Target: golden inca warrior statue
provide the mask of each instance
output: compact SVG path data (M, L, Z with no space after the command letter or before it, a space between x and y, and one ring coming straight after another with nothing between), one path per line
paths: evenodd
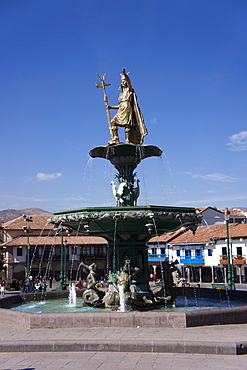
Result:
M109 127L110 131L111 139L107 144L112 145L120 143L118 133L118 127L125 127L126 142L137 145L141 145L145 136L147 135L147 131L141 111L137 102L137 97L133 88L131 82L127 73L124 68L121 75L121 92L118 98L119 105L115 106L108 105L108 99L106 95L105 86L110 85L104 83L104 76L98 75L102 82L95 85L98 87L103 87L104 93L104 99L107 110L107 114ZM117 109L117 112L113 118L110 117L109 109Z

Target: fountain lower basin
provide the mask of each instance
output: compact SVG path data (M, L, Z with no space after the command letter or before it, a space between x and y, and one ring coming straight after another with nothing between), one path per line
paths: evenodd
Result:
M176 309L168 312L154 311L110 312L106 310L102 312L89 311L85 312L51 313L33 313L16 311L5 308L23 302L23 295L16 295L0 299L1 311L1 321L10 322L17 327L30 328L62 328L85 327L157 327L181 328L199 326L215 325L234 324L240 324L247 323L247 292L243 291L228 291L230 301L242 300L245 305L232 307L218 308L214 308L181 312ZM38 300L51 299L68 297L68 292L64 291L58 292L47 292L45 298L43 293L25 294L25 301ZM226 292L221 292L211 289L200 288L200 297L215 297L219 298L220 293L222 300L227 300ZM185 288L186 297L193 296L194 292L194 288ZM179 296L183 292L181 288L177 288ZM80 290L77 295L81 296Z
M112 311L109 307L108 309L102 308L104 309L99 308L83 306L83 298L77 298L76 305L71 305L66 297L61 299L57 299L38 301L36 300L32 301L24 302L20 304L14 305L8 308L9 309L16 311L34 313L66 313L85 312L83 313L92 312L99 312L103 313ZM208 298L204 298L190 297L181 296L176 298L176 307L158 307L151 310L154 312L180 312L195 311L207 309L221 308L242 306L247 304L239 301L230 302L226 300L213 300ZM117 312L127 312L127 309L120 306ZM145 309L142 310L146 311Z

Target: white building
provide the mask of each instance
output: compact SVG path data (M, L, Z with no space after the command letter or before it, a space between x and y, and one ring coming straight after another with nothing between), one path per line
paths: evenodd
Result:
M155 250L155 245L159 244L159 248L163 248L164 254L169 261L173 261L178 260L180 265L183 277L189 282L204 282L217 283L222 282L227 283L227 247L226 224L218 224L220 225L199 226L194 234L189 228L183 228L175 232L166 234L160 237L157 242L157 237L151 239L148 244L149 251ZM246 282L247 276L247 266L246 262L247 252L247 224L229 223L229 233L230 245L232 249L233 262L235 273L235 281L241 283ZM156 263L155 270L159 278L162 260L160 263ZM150 273L154 265L150 260Z
M203 217L201 225L203 226L206 225L212 225L223 224L225 220L225 215L224 211L216 209L218 208L207 206L209 207L206 207L196 208L199 214L201 214ZM246 212L243 211L239 209L232 209L234 210L229 210L229 218L230 216L229 222L232 223L245 223L247 222L246 217Z

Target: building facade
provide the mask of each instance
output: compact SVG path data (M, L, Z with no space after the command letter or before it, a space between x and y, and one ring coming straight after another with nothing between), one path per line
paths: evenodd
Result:
M170 261L178 260L181 276L185 278L188 283L227 283L228 262L227 257L227 233L225 224L218 224L220 225L199 226L195 233L188 228L181 229L174 233L169 233L159 238L159 249L164 252L163 257ZM247 224L233 223L229 223L229 243L232 254L232 262L234 267L235 283L243 283L247 282L247 266L246 262L247 254ZM161 258L154 269L153 265L154 261L149 263L151 272L156 271L158 278L162 263ZM156 248L153 246L157 243L157 238L153 238L148 243L149 249L149 253Z
M68 234L64 233L63 238L48 222L49 215L45 215L33 216L29 219L20 217L1 225L1 248L3 252L7 278L10 281L14 279L24 280L27 275L27 262L29 258L30 275L52 277L59 281L61 268L60 264L61 248L62 241L66 249L66 275L68 280L74 280L77 276L85 279L86 275L80 269L78 273L78 267L81 261L87 264L97 263L97 278L99 279L108 273L107 257L108 247L106 240L100 237L93 237L85 235L80 235L75 232ZM161 278L162 262L167 261L171 262L178 259L181 276L191 283L216 283L227 282L227 238L223 212L210 207L200 209L205 220L197 229L195 233L188 228L183 227L176 231L153 237L147 243L149 267L149 274L156 274L157 278ZM229 237L236 282L245 283L247 279L247 226L245 214L235 210L229 214Z
M63 237L48 222L48 215L41 215L37 216L33 215L28 222L23 217L7 222L2 225L2 242L1 246L4 253L4 261L7 279L10 281L14 279L23 280L27 277L27 262L29 259L30 270L30 274L34 276L51 277L57 280L60 278L60 267L61 245L62 241L66 249L66 275L69 280L75 280L77 272L79 277L85 278L86 275L81 270L78 272L78 268L81 261L90 264L94 262L97 264L97 270L98 278L107 274L107 242L102 237L93 237L80 235L75 232L68 234L64 233Z

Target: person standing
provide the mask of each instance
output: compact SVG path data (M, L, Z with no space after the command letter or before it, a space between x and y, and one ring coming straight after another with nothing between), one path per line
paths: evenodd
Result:
M33 293L35 292L35 284L32 276L29 276L29 278L26 284L27 284L27 290L24 292Z
M4 297L5 291L5 281L3 280L0 285L0 289L1 297Z

